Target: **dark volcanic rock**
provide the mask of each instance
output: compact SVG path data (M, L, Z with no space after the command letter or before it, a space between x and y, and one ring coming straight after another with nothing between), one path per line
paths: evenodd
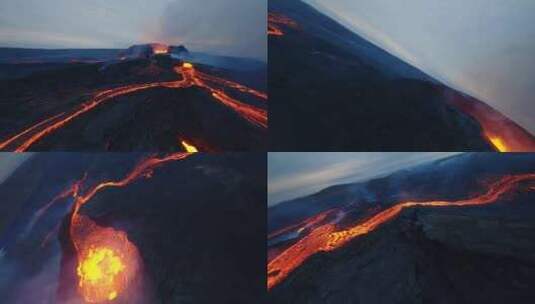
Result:
M71 121L63 127L51 133L30 148L35 151L174 151L183 149L179 140L185 140L202 151L265 151L267 144L267 130L253 125L240 116L236 112L215 99L206 90L196 87L181 89L157 87L115 97ZM88 102L98 91L127 85L180 80L180 76L172 68L181 62L165 54L159 54L147 59L135 59L107 64L74 64L61 68L39 72L24 78L0 81L0 138L4 140L39 122L63 112L70 113L84 103ZM258 70L247 72L213 68L208 66L197 65L201 71L265 90L265 72ZM227 93L232 97L264 109L267 103L233 91Z
M130 241L138 248L142 260L141 283L136 290L144 299L130 299L128 293L118 297L114 303L263 303L265 294L265 210L266 160L265 153L240 153L211 155L198 153L185 160L169 163L155 170L151 178L139 180L123 188L111 188L96 195L80 212L101 226L114 228L126 232ZM0 293L7 303L56 303L76 297L76 279L72 244L67 233L68 202L59 203L49 210L26 236L22 233L33 214L71 183L86 175L88 186L103 180L116 180L128 173L144 154L125 153L42 153L24 164L0 187L0 193L4 201L19 207L18 217L8 227L11 237L1 243L7 250L6 256L0 256ZM46 246L41 245L43 237L59 223L63 223L59 229L59 234L50 239Z
M484 151L492 149L483 136L481 128L477 122L448 104L450 93L463 99L461 94L441 84L429 76L372 44L299 0L269 0L269 11L285 15L298 23L296 29L284 27L285 36L269 36L269 69L268 78L270 97L270 141L272 149L284 151L292 150L331 151L349 150L368 151Z
M531 203L535 197L532 193L525 195L519 195L493 206L465 208L417 209L403 211L401 216L371 233L353 241L346 246L334 252L314 256L269 293L270 303L351 303L355 304L426 303L532 303L535 299L535 292L531 286L535 278L535 207Z
M280 203L268 209L268 228L270 232L292 224L318 213L334 207L342 207L352 204L354 208L363 211L368 208L389 206L404 200L457 199L464 198L485 187L488 181L505 174L512 174L529 173L535 171L535 154L523 153L465 153L414 167L401 170L385 176L362 182L338 185L330 187L311 195Z

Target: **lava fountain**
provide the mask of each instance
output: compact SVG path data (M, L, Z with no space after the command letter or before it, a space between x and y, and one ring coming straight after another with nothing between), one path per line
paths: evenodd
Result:
M360 237L375 230L383 224L393 219L397 216L405 209L415 207L421 207L474 206L490 204L496 202L500 197L516 188L520 182L535 182L535 173L530 174L525 174L509 176L505 176L493 183L489 185L485 193L466 199L454 201L411 201L401 202L385 209L368 218L353 225L341 228L337 227L335 223L330 222L316 227L310 231L307 235L292 245L268 262L267 269L268 274L267 287L270 289L284 280L291 273L311 256L319 252L326 252L335 250L345 245L356 238ZM528 191L534 188L527 188Z

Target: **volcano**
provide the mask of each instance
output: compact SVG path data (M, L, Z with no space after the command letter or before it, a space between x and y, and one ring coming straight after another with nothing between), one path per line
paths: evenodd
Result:
M467 153L396 172L387 176L359 183L332 186L316 194L279 204L268 209L268 286L270 303L429 303L503 303L507 301L530 304L535 298L535 294L529 286L535 275L535 238L535 207L530 202L535 198L535 156L530 154Z
M380 48L300 0L270 0L268 5L269 69L268 79L271 104L270 144L274 150L282 151L535 151L535 138L520 126L481 101L453 89Z
M265 65L252 60L242 59L230 60L190 53L184 46L171 46L159 43L133 45L125 50L46 50L0 49L1 68L5 71L14 71L0 81L1 118L0 150L7 151L161 151L250 151L261 150L266 147L267 125L267 95L265 91Z
M166 154L124 153L37 153L15 170L0 186L0 193L7 203L0 206L0 293L4 303L140 303L245 303L262 302L265 296L265 208L266 156L260 153L233 153L213 154L175 152Z

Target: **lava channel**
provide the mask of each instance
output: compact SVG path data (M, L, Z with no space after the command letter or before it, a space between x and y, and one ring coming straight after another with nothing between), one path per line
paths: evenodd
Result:
M275 36L282 36L286 33L282 30L282 26L285 26L289 28L296 29L298 26L296 22L289 18L281 14L277 13L269 12L268 15L268 35Z
M79 214L81 207L87 203L98 193L108 188L121 188L143 178L151 178L154 170L169 162L182 160L192 155L192 153L174 153L163 157L151 156L141 161L125 176L119 180L113 180L103 181L91 187L85 187L87 174L80 180L74 183L55 197L36 213L36 221L54 204L68 198L73 198L72 211L70 215L69 237L75 249L77 261L76 274L78 279L77 286L79 295L88 303L103 303L115 300L121 296L138 276L141 265L141 259L138 249L128 238L126 232L109 227L100 226L87 216Z
M484 135L488 142L499 152L535 152L535 137L517 124L485 103L475 100L468 99L457 96L453 96L448 100L451 104L474 119L479 123L483 130Z
M93 98L77 107L73 110L59 114L43 120L21 131L0 143L0 150L20 152L27 151L33 145L55 131L66 126L72 121L102 105L113 100L117 97L143 90L158 87L163 87L181 89L195 86L208 91L214 99L238 113L244 119L255 125L263 128L267 128L268 119L267 110L249 105L229 96L224 90L236 90L250 95L263 100L267 100L267 95L263 93L238 83L197 71L197 69L190 63L184 63L174 67L174 71L181 76L181 80L128 85L115 88L98 91ZM215 83L218 87L210 84Z
M386 222L391 220L401 213L405 208L418 207L474 206L490 204L496 202L502 195L511 191L521 182L531 181L535 181L535 174L523 174L521 175L506 176L489 185L486 192L468 199L453 201L411 201L401 202L379 212L371 217L351 226L340 229L333 223L328 223L317 227L313 229L305 236L270 261L267 266L267 286L268 290L272 288L281 282L291 273L311 256L319 252L326 252L335 250L343 246L352 240L373 231Z

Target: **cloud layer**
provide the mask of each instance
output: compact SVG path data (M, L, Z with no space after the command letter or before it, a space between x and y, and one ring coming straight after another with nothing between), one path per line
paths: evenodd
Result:
M283 201L311 194L321 190L329 186L344 183L361 181L393 172L400 169L453 155L457 153L421 153L399 152L383 153L377 152L306 152L302 153L294 152L270 152L268 156L268 206L272 206Z

